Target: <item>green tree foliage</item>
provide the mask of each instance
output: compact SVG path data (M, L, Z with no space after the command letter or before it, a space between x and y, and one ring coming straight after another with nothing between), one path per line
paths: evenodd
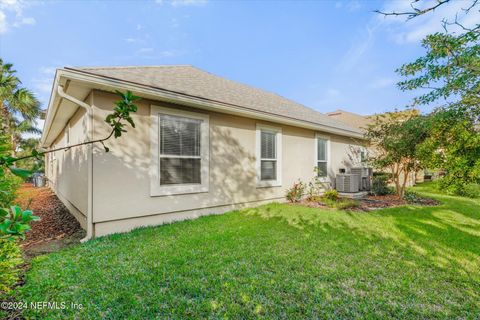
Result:
M10 128L10 123L13 118L19 115L26 120L34 121L38 116L40 112L40 103L30 91L25 88L21 87L21 81L16 75L16 70L13 69L13 65L8 63L4 63L2 59L0 59L0 111L3 119L2 123L3 127L7 129Z
M422 164L418 160L417 147L428 137L427 118L419 114L418 110L408 110L400 112L390 112L373 117L373 123L368 126L365 133L365 137L374 151L370 153L369 160L370 164L379 169L384 170L389 170L398 196L403 197L407 180L410 174L416 172L422 168Z
M457 194L464 194L468 185L480 182L480 43L480 24L470 27L463 26L456 17L455 21L443 21L444 31L429 35L421 42L427 54L403 66L396 71L405 79L398 84L402 91L418 91L423 92L413 99L412 106L435 106L434 110L428 116L427 125L429 129L429 133L426 139L418 146L417 155L425 166L444 170L445 176L440 183L442 188ZM433 12L437 7L450 5L454 1L444 0L439 0L435 2L419 1L411 1L411 10L406 12L378 12L387 16L406 16L409 20ZM480 15L480 1L476 0L463 1L464 6L456 15Z
M445 171L445 175L440 181L440 187L447 192L460 195L468 195L467 190L470 184L480 183L480 136L478 124L464 108L460 107L451 107L449 108L439 108L429 115L429 134L427 139L423 143L418 146L418 158L426 165L431 168L441 168Z
M442 187L456 194L463 194L467 184L480 182L480 40L480 27L478 26L472 29L463 28L464 32L459 34L446 33L437 33L427 36L422 43L427 52L425 56L401 67L398 72L407 79L399 83L399 87L404 91L427 89L425 93L418 96L413 100L413 105L430 105L434 103L440 103L429 116L429 136L420 147L419 153L424 164L432 168L442 168L445 172L445 176L441 183Z
M32 154L33 150L38 150L40 145L40 138L22 138L19 143L19 146L17 152L17 157L24 157ZM19 167L24 168L31 172L44 172L44 161L43 157L34 157L28 158L19 161L15 164Z

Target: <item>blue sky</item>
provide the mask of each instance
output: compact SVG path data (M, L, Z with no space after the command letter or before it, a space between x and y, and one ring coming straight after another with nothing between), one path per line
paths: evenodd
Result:
M440 30L442 17L452 18L460 7L466 6L465 2L459 1L426 17L407 22L402 18L384 18L372 12L376 9L408 9L409 1L217 1L199 0L147 1L59 1L25 2L17 0L0 0L0 57L14 64L25 86L34 91L46 109L55 68L69 66L190 64L220 76L271 91L323 112L333 111L339 108L362 114L370 114L404 107L410 100L413 94L400 92L394 84L399 80L394 69L424 54L420 41L424 35ZM467 24L478 22L480 17L471 15Z

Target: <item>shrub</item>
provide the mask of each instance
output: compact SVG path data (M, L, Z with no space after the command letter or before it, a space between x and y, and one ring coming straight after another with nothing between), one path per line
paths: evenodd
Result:
M324 199L332 201L337 201L339 197L338 191L334 189L329 190L325 191L323 195L322 196Z
M19 188L21 182L20 178L10 174L6 174L2 176L0 174L0 208L8 207L12 204L16 197L15 191Z
M443 191L448 194L455 195L472 198L476 198L480 197L480 184L474 183L464 184L459 180L454 183L447 181L443 178L438 181L438 189Z
M417 193L415 192L406 190L404 194L403 199L409 203L417 203L421 202L423 198Z
M287 200L291 202L297 202L301 200L306 188L305 184L303 182L299 181L297 181L291 188L287 190L286 195Z
M313 179L308 183L307 189L306 193L307 193L309 199L311 199L320 196L323 191L326 190L330 189L330 183L322 180L321 177L318 176L317 171L318 173L318 168L314 168L315 175Z
M371 193L376 196L392 194L395 191L390 187L388 186L389 176L388 174L380 173L373 176L372 183Z
M467 184L464 188L464 192L463 190L464 196L471 198L480 198L480 184L472 183L471 184Z
M317 195L312 195L314 196L308 196L307 200L313 202L322 202L323 198L321 196Z
M23 262L20 249L16 241L12 240L2 239L0 237L0 293L5 293L9 292L12 286L16 284L19 278L20 270L18 266Z

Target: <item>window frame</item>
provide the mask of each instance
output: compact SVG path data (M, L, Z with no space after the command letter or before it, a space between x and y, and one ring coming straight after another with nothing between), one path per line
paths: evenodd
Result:
M318 176L317 172L317 177L322 181L327 182L330 180L329 173L331 169L331 143L330 136L318 133L315 134L314 145L314 168L318 168L318 162L326 162L327 164L327 172L326 176L322 177ZM318 139L322 139L326 141L326 160L319 160L318 157Z
M178 194L201 193L209 191L209 174L210 158L209 137L210 133L209 118L208 114L199 113L153 105L151 105L151 112L150 116L151 120L150 133L151 156L150 175L150 196L165 196ZM200 136L201 182L198 184L194 183L184 184L162 185L160 183L160 119L161 115L188 118L202 121L200 127Z
M282 159L283 155L282 150L282 129L279 127L275 127L267 125L261 124L257 124L256 127L256 182L257 188L268 187L278 187L282 185ZM261 132L263 131L273 133L275 133L276 161L276 180L261 180L261 160L262 162L261 153Z

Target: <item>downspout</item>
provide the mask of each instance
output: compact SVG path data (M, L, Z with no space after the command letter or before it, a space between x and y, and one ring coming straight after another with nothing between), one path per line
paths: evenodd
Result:
M83 243L91 239L94 235L93 212L93 145L89 144L87 147L87 195L87 233L85 237L79 241ZM60 97L69 101L85 109L87 114L87 140L90 141L93 139L93 113L92 106L67 94L63 89L63 87L59 85L57 88L57 92Z

